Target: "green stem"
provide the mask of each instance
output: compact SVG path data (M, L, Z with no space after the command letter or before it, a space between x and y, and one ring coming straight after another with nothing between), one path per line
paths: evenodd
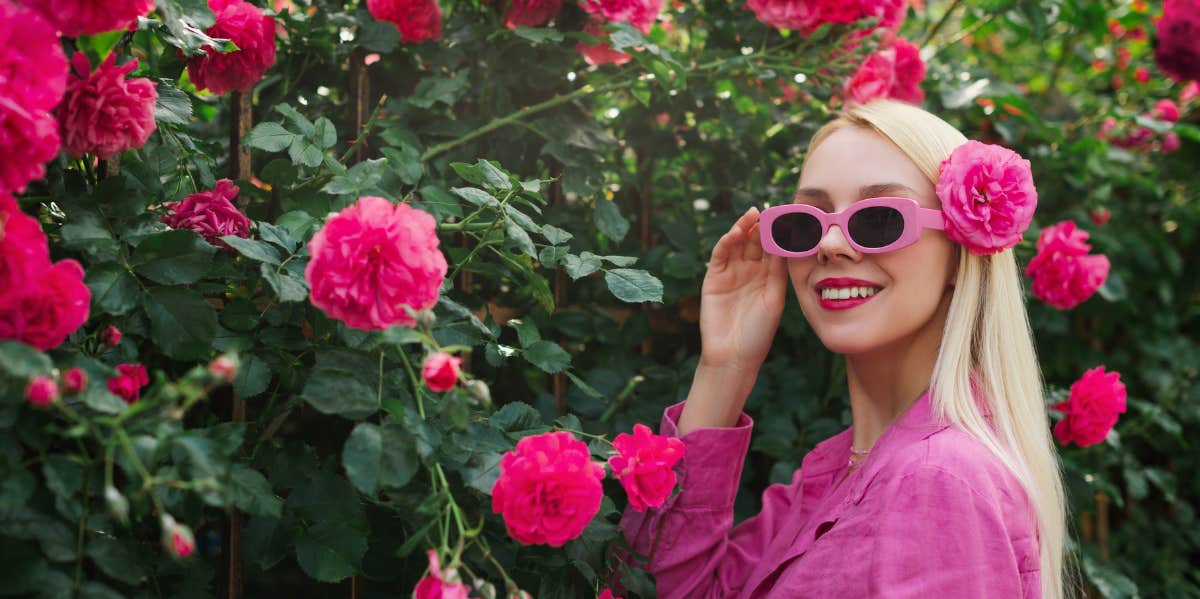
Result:
M425 415L419 382L417 380L409 360L406 352L403 348L399 348L399 352L402 359L403 364L413 386L413 393L417 403L419 415L424 421Z
M116 434L118 441L121 445L123 451L143 480L143 490L149 494L156 511L160 515L166 513L160 499L153 488L154 478L148 471L135 452L129 439L125 432L122 428L116 428Z
M960 0L954 0L942 16L928 32L923 38L918 47L923 47L928 44L946 23L951 15L962 1Z
M386 101L388 97L385 93L380 98L372 112L363 126L363 129L343 154L339 161L344 164L359 145L363 142L370 131Z

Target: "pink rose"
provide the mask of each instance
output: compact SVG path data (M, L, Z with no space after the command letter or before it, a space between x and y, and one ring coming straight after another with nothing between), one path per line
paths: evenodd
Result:
M605 22L627 23L644 33L648 33L662 8L662 0L583 0L582 6L587 13L602 16Z
M558 547L579 535L599 510L603 494L601 480L605 474L603 466L592 461L587 445L563 430L524 437L517 444L515 449L504 454L500 463L500 475L492 489L492 511L503 515L509 536L523 544L547 544Z
M439 296L439 289L447 271L447 263L439 248L435 220L429 214L403 203L394 205L384 198L365 196L329 219L308 244L311 257L304 274L311 287L310 301L332 318L341 320L351 327L368 330L381 330L395 325L414 326L416 320L405 311L405 305L416 311L433 307Z
M233 235L245 238L249 237L251 222L231 201L238 196L239 189L230 179L220 179L212 191L203 191L189 195L182 201L165 204L172 213L162 217L161 221L173 228L192 230L204 237L210 243L227 250L233 251L220 237L226 235Z
M121 364L115 367L119 374L109 379L107 385L110 391L130 404L135 403L140 400L140 389L149 383L147 371L141 363L134 364Z
M605 588L597 597L597 599L623 599L620 597L614 596L612 589Z
M601 27L606 22L601 15L591 15L584 27L583 32L593 36L602 41L595 45L586 44L581 41L577 43L576 49L584 58L587 63L593 65L598 65L610 63L616 65L621 65L628 62L633 58L630 54L612 49L611 45L607 41L609 33Z
M216 23L205 31L213 38L226 38L232 40L239 49L230 53L221 54L209 45L203 48L205 55L189 57L187 69L190 77L197 89L206 89L215 94L221 95L231 91L248 92L262 77L266 70L276 63L275 26L274 19L252 4L239 0L208 0L208 4L216 16Z
M216 376L226 383L232 383L236 377L239 366L238 362L231 355L220 355L209 363L208 368L209 372Z
M1001 146L970 140L956 148L947 159L942 162L936 192L941 202L948 237L978 254L992 254L1014 246L1020 242L1023 233L1030 223L1037 205L1037 195L1032 176L1030 162L1015 152Z
M20 293L32 286L32 282L41 272L49 267L50 263L47 239L36 219L22 212L12 196L0 192L0 313Z
M1078 230L1072 221L1065 221L1043 229L1037 243L1037 253L1027 266L1025 274L1033 279L1031 290L1034 296L1060 310L1071 309L1087 299L1103 285L1110 268L1109 260L1103 255L1087 255L1091 248L1086 242L1088 235L1085 231Z
M415 587L413 593L413 599L468 599L470 588L461 582L456 570L452 568L441 570L437 550L431 548L427 551L429 574L422 578Z
M1173 131L1168 131L1163 136L1161 144L1161 148L1164 153L1169 153L1179 149L1181 141L1178 134Z
M428 356L423 363L422 376L428 387L435 392L443 392L454 388L459 378L461 359L442 352L438 352Z
M65 393L70 394L77 394L83 391L86 386L87 380L87 375L85 371L78 367L73 367L63 374L62 380Z
M395 25L401 34L401 40L405 43L416 43L440 38L442 31L442 11L436 0L367 0L367 7L372 16L377 20L389 22Z
M156 127L154 112L157 95L155 82L145 78L125 78L139 65L136 59L119 66L115 65L116 53L111 53L104 62L92 72L87 57L81 52L76 52L72 59L72 65L77 75L70 78L64 100L56 111L61 129L64 149L73 156L79 157L86 153L94 154L105 161L124 151L142 147Z
M0 56L0 93L0 97L7 97L28 111L52 109L62 98L66 85L68 67L66 59L54 28L40 13L21 7L11 2L0 2L0 48L4 49ZM5 156L14 155L0 152Z
M1191 81L1180 90L1179 104L1186 105L1196 98L1200 96L1200 81Z
M189 527L175 521L173 517L168 514L163 514L161 520L163 545L171 556L177 558L186 558L193 554L196 546L193 533Z
M66 259L46 267L22 290L5 296L5 303L0 306L0 339L15 339L45 351L60 345L88 319L90 305L90 290L84 283L84 271L77 261Z
M123 336L122 332L117 327L110 325L105 328L100 337L103 344L112 347L118 346Z
M924 99L924 93L920 86L926 75L926 67L919 55L919 49L913 44L903 38L893 37L885 40L880 49L866 58L855 73L843 85L842 96L846 101L859 104L864 104L874 99L888 98L919 105Z
M504 15L504 23L508 28L513 29L518 26L535 26L542 25L559 14L563 0L510 0Z
M613 446L619 453L608 460L614 475L621 483L628 495L630 504L636 511L643 511L648 507L660 507L668 497L676 485L676 475L672 467L685 455L685 446L681 440L653 434L645 424L634 424L634 435L621 433L613 440Z
M57 123L49 112L37 109L31 111L8 97L0 95L0 155L5 157L0 163L0 193L23 192L30 181L41 179L45 174L45 163L56 156L60 143Z
M852 23L862 18L873 17L880 19L877 27L896 31L904 20L908 4L907 0L747 0L746 7L754 12L759 21L779 29L799 30L805 37L825 23ZM861 37L870 31L856 32L855 37Z
M1160 120L1173 123L1178 121L1180 117L1180 111L1175 102L1168 98L1164 98L1157 101L1152 109L1149 113L1150 117Z
M1065 445L1072 441L1082 447L1102 442L1116 423L1120 414L1126 412L1126 389L1117 371L1106 373L1103 365L1087 371L1071 386L1068 400L1051 406L1066 416L1054 426L1053 432L1061 444Z
M43 375L37 376L30 380L25 389L25 400L33 407L39 409L45 409L58 400L60 395L58 385L52 377Z
M1156 22L1157 40L1154 52L1156 62L1162 71L1177 81L1200 80L1200 0L1164 0L1162 17Z
M154 0L26 0L29 6L41 12L49 20L67 37L78 37L82 35L91 35L119 29L127 29L136 24L137 18L149 14L155 7Z

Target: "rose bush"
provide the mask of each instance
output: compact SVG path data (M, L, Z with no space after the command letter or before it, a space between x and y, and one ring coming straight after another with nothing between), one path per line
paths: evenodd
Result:
M675 490L679 442L652 435L665 406L685 398L699 353L698 297L708 253L738 213L790 198L808 137L843 102L884 95L922 103L995 152L1008 148L1026 159L1002 188L942 200L971 245L1011 248L1030 277L1029 313L1047 386L1047 424L1059 432L1084 581L1107 594L1200 597L1186 571L1200 546L1188 536L1196 494L1182 474L1197 466L1184 432L1200 420L1191 397L1200 370L1194 278L1187 275L1200 220L1191 180L1199 147L1197 85L1185 71L1194 51L1174 2L1105 6L1068 0L1049 12L1033 4L772 1L727 3L332 1L116 2L101 16L82 2L0 2L0 382L0 548L16 576L0 577L0 593L15 596L159 596L371 594L533 597L655 597L653 580L624 559L619 513L663 504ZM788 480L808 448L848 425L842 359L825 352L792 305L745 408L760 424L735 509L738 520L752 513L765 486ZM967 161L948 166L948 176L969 183ZM1010 234L1029 219L1046 239ZM68 71L75 52L96 68Z

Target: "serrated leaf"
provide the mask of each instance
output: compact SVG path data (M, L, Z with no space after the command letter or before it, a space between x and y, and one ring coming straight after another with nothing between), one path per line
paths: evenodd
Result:
M573 238L573 234L569 232L549 224L545 224L540 228L543 235L551 245L558 245L566 243Z
M597 228L607 237L617 242L623 240L630 227L630 223L621 214L614 201L599 199L595 203L594 217Z
M156 87L157 95L154 112L154 118L158 123L185 125L189 124L192 114L192 106L190 96L172 85L171 80L159 79Z
M600 258L589 252L584 252L577 256L569 254L563 258L563 263L567 274L574 280L591 274L600 269L602 265Z
M526 360L543 371L551 374L563 371L570 363L572 357L555 342L543 340L533 343L522 351Z
M619 268L605 271L605 279L609 289L619 300L633 303L650 301L657 302L662 302L663 285L660 280L644 270Z
M217 328L216 314L211 305L198 293L192 290L178 287L155 287L148 291L143 304L150 323L151 339L157 348L169 357L182 360L200 360L210 357Z
M272 152L281 151L294 144L300 137L285 129L281 124L274 122L265 122L257 125L243 138L242 143L248 146Z
M202 278L208 271L212 264L212 257L216 251L216 247L210 244L197 234L189 230L170 230L147 237L135 249L130 261L136 273L163 285L191 284Z
M243 256L256 261L276 265L280 265L282 258L278 251L272 246L262 241L253 240L234 235L227 235L220 238Z
M483 190L476 188L471 188L457 187L450 190L460 197L477 206L499 206L500 202L495 197Z

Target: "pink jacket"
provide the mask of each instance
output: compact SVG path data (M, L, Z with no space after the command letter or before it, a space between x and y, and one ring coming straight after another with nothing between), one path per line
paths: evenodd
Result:
M762 493L762 512L733 527L733 505L754 421L743 412L734 428L699 428L679 437L676 425L684 402L665 408L659 434L682 439L687 454L677 467L682 488L661 507L639 512L628 506L620 522L627 540L640 554L650 556L648 571L655 577L660 599L833 597L994 598L1040 598L1039 552L1034 513L1020 484L982 444L961 429L932 421L930 401L926 392L884 432L861 467L835 486L846 470L852 439L852 427L822 442L806 455L790 484L773 484Z

